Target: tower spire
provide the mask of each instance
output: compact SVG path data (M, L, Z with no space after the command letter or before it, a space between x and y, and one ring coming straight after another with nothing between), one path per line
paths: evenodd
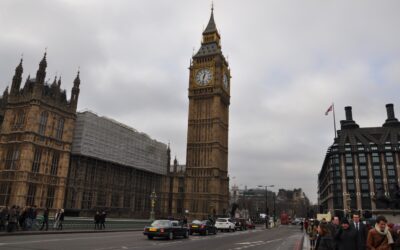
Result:
M215 24L213 12L214 10L213 2L212 4L211 11L211 15L207 26L205 27L207 28L203 31L203 35L204 34L210 33L217 32L216 24Z
M22 67L23 62L23 58L21 57L19 65L17 66L15 70L15 74L12 81L11 92L11 94L15 94L19 91L22 80L23 66Z
M40 63L39 64L39 68L36 75L36 82L40 84L44 84L45 79L46 75L46 71L47 63L46 59L47 53L47 47L46 50L42 59Z

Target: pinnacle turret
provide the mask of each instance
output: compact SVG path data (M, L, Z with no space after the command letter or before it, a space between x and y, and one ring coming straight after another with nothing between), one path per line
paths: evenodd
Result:
M23 61L22 57L18 66L17 66L15 70L15 74L12 81L11 89L11 93L14 94L18 93L22 80L23 67L22 65Z
M39 68L36 75L36 82L40 84L44 84L45 79L46 75L47 62L46 60L47 52L45 52L43 57L40 63L39 64Z

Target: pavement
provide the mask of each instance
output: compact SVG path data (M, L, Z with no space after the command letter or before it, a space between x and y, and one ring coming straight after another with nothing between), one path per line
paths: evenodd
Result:
M224 233L220 232L216 235L203 236L195 235L189 237L189 239L178 238L173 240L160 239L148 240L141 231L115 232L100 232L94 233L90 232L74 233L65 232L61 234L17 235L4 236L0 238L0 249L15 250L71 250L116 250L141 249L145 250L150 249L170 249L181 250L185 249L196 250L208 249L223 250L262 250L302 250L303 242L303 234L297 227L285 226L281 226L271 229L257 228L254 230L240 231L228 233Z

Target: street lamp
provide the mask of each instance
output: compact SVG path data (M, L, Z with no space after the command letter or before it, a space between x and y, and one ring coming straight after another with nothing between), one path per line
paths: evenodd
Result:
M269 218L268 203L268 187L274 187L274 185L265 185L264 188L265 186L266 194L265 209L266 217L265 215L266 223L266 229L270 228L269 227L268 225L269 223ZM258 187L263 187L262 185L258 185Z
M150 196L151 204L150 220L153 220L151 221L155 220L155 214L154 209L157 197L155 190L153 188L153 190Z

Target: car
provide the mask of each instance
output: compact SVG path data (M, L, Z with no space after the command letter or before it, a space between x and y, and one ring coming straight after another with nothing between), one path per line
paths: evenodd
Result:
M181 237L188 238L189 236L189 230L187 226L182 224L175 220L156 220L149 226L145 226L143 234L147 236L149 240L153 239L155 237L161 237L166 238L170 240L178 236L183 236Z
M218 230L210 220L202 220L204 221L197 220L193 220L191 224L190 222L189 229L189 234L192 235L193 233L197 233L201 235L203 235L216 234Z
M218 230L222 231L226 231L230 232L231 231L235 231L235 224L231 218L218 218L216 221L215 226Z
M248 229L255 229L255 225L251 220L247 220L246 223L247 230Z
M247 230L246 221L245 219L240 218L236 218L235 221L235 230L241 230L239 231Z

